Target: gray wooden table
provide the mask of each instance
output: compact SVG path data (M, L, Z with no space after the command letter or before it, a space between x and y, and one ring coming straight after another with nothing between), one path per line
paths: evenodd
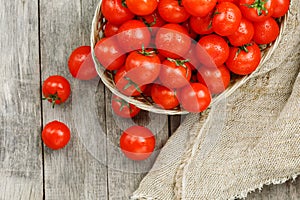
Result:
M56 200L75 199L126 199L137 186L153 163L153 159L137 163L124 159L116 149L121 130L119 129L131 122L122 122L112 115L110 104L111 95L101 82L96 80L88 82L79 81L72 78L67 70L67 60L70 53L75 47L82 45L89 45L90 26L97 0L28 0L12 1L0 0L0 59L1 63L0 80L0 200L33 199L52 199ZM74 90L71 98L67 103L52 109L50 104L41 100L41 82L50 75L56 74L63 75L69 80ZM72 134L71 141L65 149L58 151L52 151L43 146L40 135L42 128L46 123L56 119L64 122L71 128ZM160 149L179 124L181 117L171 117L151 114L144 112L135 119L135 123L151 126L157 132L157 149ZM249 199L300 199L300 180L274 186L265 186L261 193L257 191L249 196ZM101 138L95 139L95 124L103 129ZM93 97L91 104L83 101L79 94L85 97Z

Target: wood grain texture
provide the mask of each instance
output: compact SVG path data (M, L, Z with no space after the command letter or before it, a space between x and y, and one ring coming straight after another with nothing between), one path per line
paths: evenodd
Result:
M0 199L42 199L43 195L42 154L41 142L40 137L41 121L40 117L41 113L40 106L39 50L38 35L38 0L29 1L25 0L21 2L0 0L0 50L1 54L0 59L1 66L0 75L0 178Z
M78 89L84 92L85 96L93 95L93 82L87 82L76 80L69 75L67 64L68 58L73 49L81 45L89 45L89 41L90 25L96 4L96 1L67 0L63 1L57 0L50 1L46 0L40 0L41 53L42 79L46 79L49 75L53 75L57 74L65 76L70 82L73 93L71 99L63 105L59 105L53 110L48 102L43 102L43 117L44 125L48 122L57 119L67 124L71 129L71 139L69 144L63 149L59 151L52 151L45 147L44 161L45 175L45 199L107 199L107 184L106 167L100 163L91 155L79 136L81 134L85 135L95 131L93 126L87 124L93 122L93 118L89 119L85 114L91 113L96 109L88 105L84 108L72 104L75 102L80 106L86 104L79 98L74 99L78 93ZM105 156L105 145L95 148L99 155ZM76 125L80 125L84 128L86 123L88 128L83 131ZM72 111L76 107L78 114Z

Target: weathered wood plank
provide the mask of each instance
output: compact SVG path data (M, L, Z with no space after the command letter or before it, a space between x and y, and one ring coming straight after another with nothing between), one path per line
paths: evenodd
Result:
M0 199L42 199L43 195L42 152L40 136L41 122L40 97L39 61L38 26L38 0L8 1L0 0L0 50L1 54L0 59L1 66L0 75L0 178Z
M40 0L41 18L41 48L42 78L45 79L50 75L58 74L64 76L70 81L73 93L71 99L63 105L58 106L53 110L48 102L43 102L43 118L44 124L50 121L57 119L67 124L71 129L72 134L70 142L66 148L59 151L52 151L46 148L44 156L45 164L45 199L107 199L107 192L106 188L107 182L107 171L105 166L97 161L89 152L81 136L96 132L95 127L90 125L95 121L100 119L93 118L89 118L89 114L95 113L95 108L87 104L77 96L82 95L85 97L94 95L94 88L95 81L87 82L76 80L72 78L68 71L67 64L68 57L74 48L81 45L89 45L89 40L90 26L97 1L95 0L90 1L72 0L61 1L57 0L50 1L46 0ZM95 150L97 154L105 158L105 142L101 145L96 144ZM100 101L104 101L104 96Z
M106 113L107 135L107 152L108 174L108 181L109 199L128 199L131 194L138 186L143 177L144 177L151 167L157 154L163 145L166 141L168 137L168 120L167 116L150 113L145 111L141 111L133 120L129 119L123 119L113 114L111 106L111 92L106 92ZM119 147L119 139L121 135L123 130L133 125L140 125L145 126L151 130L156 136L156 149L154 154L149 158L143 161L132 161L125 157L122 153Z

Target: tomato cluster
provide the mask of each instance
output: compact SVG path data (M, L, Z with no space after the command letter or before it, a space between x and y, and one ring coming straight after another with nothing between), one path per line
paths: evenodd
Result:
M289 0L102 0L101 11L106 21L103 29L104 37L99 40L95 46L95 55L104 68L112 72L116 88L122 93L128 96L149 96L156 105L164 109L173 109L179 106L190 112L201 112L209 106L212 94L218 94L224 91L229 84L232 73L239 75L246 75L252 73L260 63L261 55L260 45L268 44L274 41L279 34L279 26L276 19L285 15L289 7ZM133 115L127 112L127 116Z

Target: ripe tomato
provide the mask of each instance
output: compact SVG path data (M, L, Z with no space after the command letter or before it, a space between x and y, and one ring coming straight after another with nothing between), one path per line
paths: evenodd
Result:
M191 15L199 17L203 17L207 15L208 15L208 13L212 11L216 5L217 1L218 0L182 0L182 4L183 6Z
M162 84L163 85L169 88L179 88L184 86L188 84L192 73L190 65L187 61L188 60L182 60L178 59L176 60L169 58L166 59L166 60L162 62L161 71L159 75L159 78Z
M54 76L49 76L44 82L42 86L42 92L44 96L43 100L44 99L46 99L50 102L52 102L52 103L53 108L55 104L60 104L66 101L70 95L71 91L70 85L68 81L68 80L61 76L57 75L52 75Z
M279 34L279 27L276 21L272 18L269 18L261 22L257 22L253 23L254 27L254 33L253 40L258 44L267 44L272 42L275 41Z
M226 65L230 71L236 74L242 75L246 75L252 73L256 69L260 62L261 58L261 53L259 48L257 44L253 42L254 43L249 43L249 44L242 47L231 47L230 50L229 56L226 62Z
M213 14L211 11L209 14L203 17L199 17L191 16L189 20L190 25L192 30L199 34L209 34L213 32L212 19Z
M73 77L82 80L89 80L95 78L97 75L97 71L96 71L94 63L92 59L91 52L91 47L89 46L81 46L77 48L76 48L71 54L68 61L68 67L70 72Z
M113 95L112 98L112 108L115 114L121 117L126 118L131 118L137 115L140 111L140 109L134 105L127 102L123 99L115 95Z
M158 1L156 0L125 0L127 6L129 10L133 13L137 15L148 15L152 13L153 13L156 8L158 4Z
M222 92L226 89L229 84L230 80L230 71L223 65L222 65L217 68L212 68L202 67L198 69L197 78L199 82L207 86L211 94L217 94Z
M240 10L235 4L228 2L223 2L218 4L217 4L214 16L212 22L213 30L218 34L222 36L227 36L233 34L238 28L241 21L242 15Z
M207 67L211 67L220 66L227 60L229 53L229 47L226 41L220 36L213 34L209 35L207 35L203 37L198 41L198 45L196 46L197 54L198 58L201 63ZM211 60L213 61L215 65L211 65ZM207 53L207 54L203 52L204 49ZM208 54L210 57L206 56Z
M122 4L122 0L103 0L101 6L101 11L104 17L111 23L116 25L120 25L129 20L134 18L135 15L127 8Z
M179 100L184 109L190 112L196 113L204 111L209 105L211 101L211 96L209 91L207 87L204 85L200 83L190 83L190 84L182 88L179 92Z
M154 83L151 89L151 95L152 99L155 103L157 105L165 109L172 109L178 106L179 104L179 102L177 98L176 91L174 90L161 85L155 84Z
M155 44L157 49L163 56L173 58L179 58L184 56L188 51L190 47L191 43L191 39L188 35L188 33L186 29L182 26L178 24L167 24L163 26L157 31L157 32L155 40Z
M217 0L218 3L225 2L230 2L235 4L238 5L239 1L240 0Z
M142 85L148 84L153 82L158 76L160 71L160 66L161 64L160 59L154 51L150 50L141 50L139 51L132 51L128 56L125 63L125 68L127 72L127 77L128 77L133 81Z
M230 35L227 37L231 44L235 46L242 46L248 43L250 43L253 37L254 33L254 27L252 22L247 20L248 19L243 18L242 19L238 28L232 35Z
M140 16L139 19L144 22L147 27L151 27L151 29L150 29L152 33L152 35L155 35L156 31L157 33L158 27L159 27L163 26L165 23L166 25L166 23L159 14L157 10L156 11L148 15L144 16Z
M244 17L252 21L258 22L259 21L263 21L273 15L274 9L275 3L274 5L274 0L265 0L267 1L259 0L240 0L239 5L239 7Z
M155 138L153 134L148 128L140 126L131 126L123 132L120 138L120 147L125 156L133 160L142 160L146 159L151 155L154 150L155 146Z
M275 5L274 10L272 17L277 18L284 16L288 11L290 3L290 0L273 0Z
M110 37L117 34L118 32L119 26L113 24L109 22L108 21L105 25L104 32L105 37Z
M58 121L52 121L45 125L45 126L42 132L42 139L45 145L50 148L54 150L56 150L60 149L64 147L68 144L69 141L71 136L69 128L63 123Z
M114 77L114 81L117 89L122 93L128 96L138 96L145 90L146 86L147 85L141 85L134 82L129 78L127 77L127 73L125 69L125 67L121 67L116 73Z
M190 14L180 5L178 0L160 0L158 6L158 11L161 17L166 21L170 23L180 23L185 21L189 18Z
M103 38L97 42L94 49L95 53L96 56L101 65L107 69L108 70L116 70L123 66L124 62L125 64L126 55L123 51L119 46L117 42L116 37L112 37L108 38Z
M129 52L135 50L142 49L142 47L143 47L147 48L150 43L151 39L151 34L147 26L142 22L138 20L129 20L120 26L118 32L117 36L118 42L121 48L127 52Z

